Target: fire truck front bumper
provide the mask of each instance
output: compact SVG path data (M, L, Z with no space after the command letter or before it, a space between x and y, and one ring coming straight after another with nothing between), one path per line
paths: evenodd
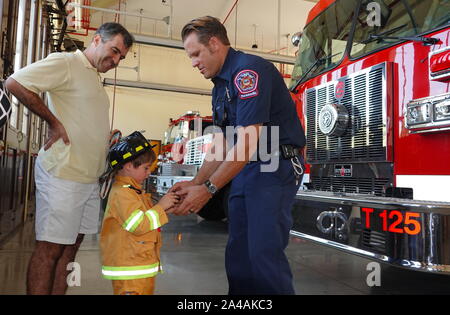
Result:
M446 274L450 275L450 203L423 201L404 199L379 197L317 191L298 191L293 208L293 216L294 222L291 235L371 259L397 266L420 271Z

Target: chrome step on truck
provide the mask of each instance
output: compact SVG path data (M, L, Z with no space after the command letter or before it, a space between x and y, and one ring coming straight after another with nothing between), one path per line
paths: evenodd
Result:
M371 259L414 270L450 274L450 238L448 234L448 228L450 224L450 204L445 202L435 202L398 198L392 198L346 193L338 193L319 191L298 191L293 209L293 216L294 222L291 235Z

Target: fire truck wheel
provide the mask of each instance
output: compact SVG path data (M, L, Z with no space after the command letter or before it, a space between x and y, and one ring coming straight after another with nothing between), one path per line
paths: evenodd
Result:
M217 221L227 218L228 212L228 200L230 188L230 183L224 187L212 198L208 202L197 214L201 217L206 220Z

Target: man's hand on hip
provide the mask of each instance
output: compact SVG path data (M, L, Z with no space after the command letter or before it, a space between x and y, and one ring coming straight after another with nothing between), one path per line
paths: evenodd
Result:
M58 121L54 123L52 124L54 125L49 126L49 132L48 130L49 137L46 142L44 148L45 151L49 149L58 139L62 138L62 139L66 145L70 144L70 140L69 139L66 131L63 125Z

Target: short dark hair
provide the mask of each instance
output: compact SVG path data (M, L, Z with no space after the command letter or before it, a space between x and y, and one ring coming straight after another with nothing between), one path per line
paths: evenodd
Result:
M226 29L224 26L217 18L209 16L204 16L192 20L184 26L181 33L182 41L184 42L187 36L194 32L197 34L199 42L204 45L207 46L211 37L215 36L225 45L230 45Z
M118 165L114 170L115 173L124 168L122 167L127 163L131 163L134 168L138 168L140 166L145 163L150 163L152 164L156 159L156 155L152 149L150 149L141 154L137 156L133 159L126 162L121 165Z
M112 39L114 37L119 34L122 35L124 44L126 48L130 48L133 44L134 42L134 38L121 24L113 22L108 22L103 24L99 27L95 33L95 35L99 34L103 42L105 42Z
M156 160L156 156L153 150L151 149L150 149L138 156L130 162L131 162L134 168L136 168L145 163L152 163Z

